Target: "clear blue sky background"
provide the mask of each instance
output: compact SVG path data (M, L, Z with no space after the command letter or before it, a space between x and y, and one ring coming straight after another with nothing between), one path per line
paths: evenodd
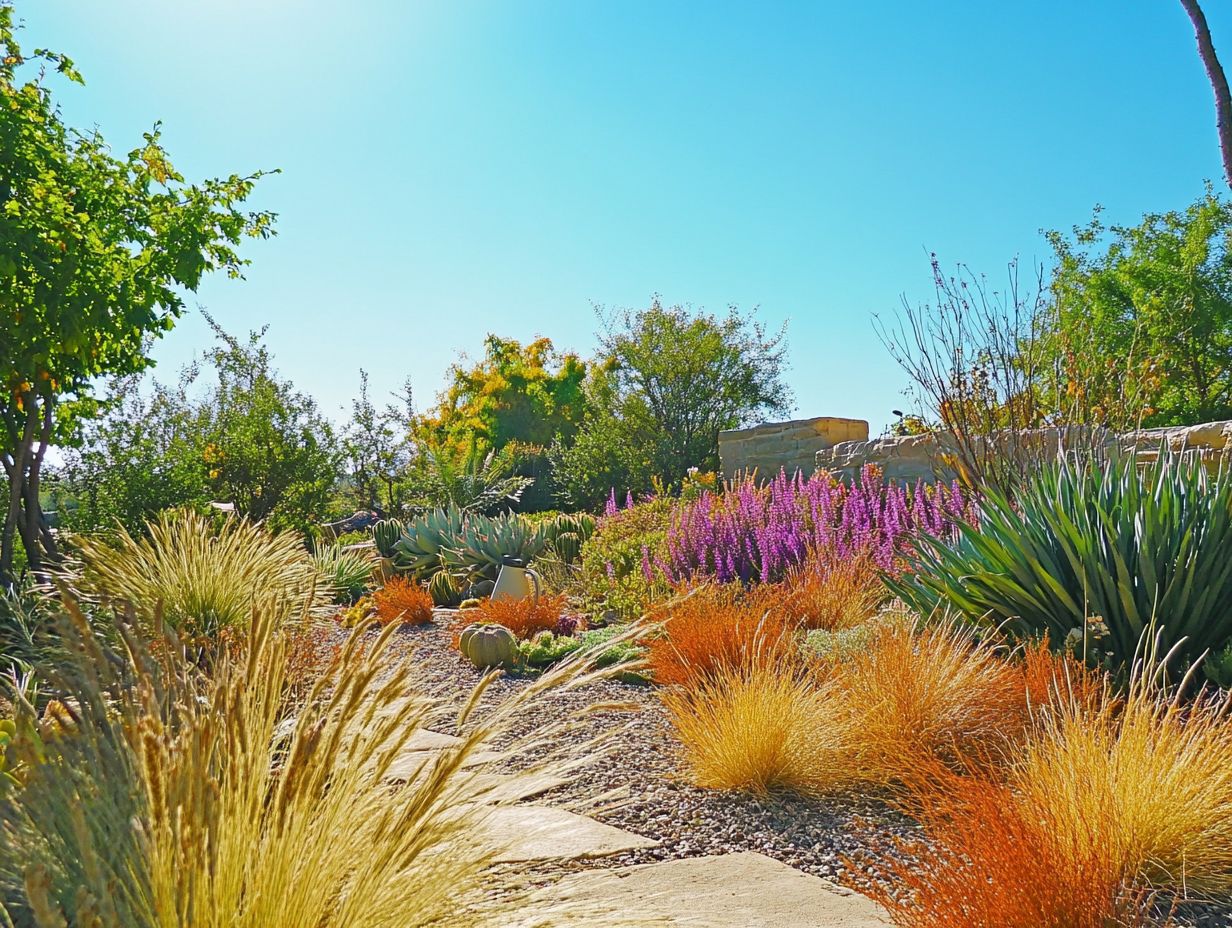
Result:
M254 263L245 281L212 280L196 298L232 331L270 325L268 339L282 372L340 419L365 366L379 395L411 376L421 407L431 401L458 352L478 354L487 331L523 339L547 334L558 347L588 353L594 346L592 303L641 307L652 296L711 309L758 306L768 323L789 320L790 372L799 414L867 417L877 431L901 403L904 380L874 335L869 318L931 295L926 248L999 276L1008 258L1047 259L1040 230L1084 222L1098 201L1113 222L1187 204L1220 174L1211 95L1187 19L1176 0L1083 0L839 3L532 2L244 0L197 2L17 0L28 46L49 46L74 56L88 83L59 94L69 121L98 125L117 151L128 151L157 118L178 167L191 177L277 167L284 172L262 183L256 204L279 212L279 237L247 247ZM157 346L160 375L169 378L209 337L195 313ZM1232 67L1232 9L1207 0L1217 47Z

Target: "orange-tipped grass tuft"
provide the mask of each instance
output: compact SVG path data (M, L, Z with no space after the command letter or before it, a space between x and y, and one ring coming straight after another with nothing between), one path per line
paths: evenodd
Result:
M423 586L402 576L395 576L372 594L378 620L383 625L391 624L412 625L426 624L432 620L434 603L431 595Z

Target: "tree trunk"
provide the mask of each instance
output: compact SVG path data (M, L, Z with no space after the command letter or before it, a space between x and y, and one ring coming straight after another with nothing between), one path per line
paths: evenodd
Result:
M39 496L41 466L49 444L54 423L52 402L46 399L40 411L38 397L32 390L21 398L26 414L24 427L10 460L3 460L9 485L8 501L0 541L0 588L8 590L16 586L17 578L14 568L15 542L19 536L27 556L30 571L41 572L45 559L56 560L58 553L54 537L42 513Z
M1226 182L1232 187L1232 95L1223 69L1217 57L1207 22L1198 0L1181 0L1182 5L1189 16L1194 28L1200 57L1206 70L1214 92L1216 108L1217 126Z

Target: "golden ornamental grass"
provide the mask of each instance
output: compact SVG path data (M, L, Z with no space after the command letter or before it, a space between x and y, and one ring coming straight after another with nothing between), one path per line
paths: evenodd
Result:
M836 711L833 685L801 672L799 666L755 662L742 665L722 665L710 676L691 686L666 689L662 695L694 782L705 788L747 790L761 795L777 787L805 793L825 793L851 780L849 731Z
M1232 734L1228 699L1207 697L1186 705L1138 679L1123 702L1110 700L1097 711L1073 710L1048 719L1042 734L1031 742L1013 768L1012 784L1025 809L1048 818L1056 841L1064 848L1100 847L1102 869L1125 882L1145 881L1155 887L1183 888L1191 893L1225 895L1232 890Z
M80 587L88 595L134 610L149 623L160 606L163 619L187 639L246 624L255 602L285 618L328 607L330 591L319 583L318 573L298 534L268 532L263 526L232 517L216 529L206 517L188 510L166 511L148 525L148 536L135 538L122 528L114 538L85 536L78 539L81 564Z
M485 785L464 762L534 706L547 687L582 685L589 679L575 664L548 676L468 724L461 746L427 758L402 786L389 785L386 774L408 740L424 723L441 720L442 707L418 691L410 663L385 660L392 627L364 648L353 635L329 676L319 681L292 716L285 675L288 644L274 617L256 612L239 647L222 655L210 679L172 649L155 657L129 632L122 632L125 654L107 654L75 609L74 649L80 656L58 681L71 692L76 733L49 743L45 762L33 766L16 802L0 803L0 898L12 901L11 920L41 928L272 928L386 928L611 924L611 913L564 911L530 906L521 873L490 866L498 845L482 827L491 807L483 802ZM559 745L561 726L548 724L541 736ZM562 769L584 761L575 750Z

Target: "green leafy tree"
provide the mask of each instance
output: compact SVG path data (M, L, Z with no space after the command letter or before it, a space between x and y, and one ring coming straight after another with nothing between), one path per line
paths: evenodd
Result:
M1045 367L1055 379L1051 392L1063 398L1083 394L1082 407L1098 413L1118 407L1129 380L1140 399L1143 426L1165 426L1232 418L1232 228L1232 206L1209 191L1185 210L1146 215L1138 226L1104 226L1097 212L1090 225L1075 228L1071 238L1057 232L1047 233L1057 258L1052 284L1054 305L1045 339L1049 352Z
M786 355L785 329L770 335L754 315L731 310L722 317L681 307L664 307L656 298L647 309L605 313L599 309L601 354L587 382L588 412L573 444L558 442L552 454L561 497L572 506L592 508L607 498L611 490L645 492L655 485L678 487L691 467L718 468L718 433L788 411L793 403L782 378Z
M348 503L358 508L377 507L392 515L401 513L407 501L408 491L406 478L413 448L410 436L415 419L412 393L409 379L404 385L402 394L382 410L373 403L369 393L369 380L367 372L361 369L360 395L353 401L351 416L342 440L342 450L347 463L349 487L344 495Z
M587 364L572 353L558 353L550 340L542 337L524 346L520 342L490 334L486 339L484 359L469 367L454 365L449 372L450 381L435 410L423 419L422 425L437 438L464 447L475 441L483 452L501 449L513 442L534 446L547 446L559 438L569 442L583 418L586 398L583 389Z
M267 347L260 343L265 331L251 333L245 343L227 333L206 315L221 344L207 354L218 381L197 409L194 428L203 443L201 455L208 468L208 485L214 499L233 503L237 511L253 520L266 520L273 529L291 528L304 532L329 515L329 507L342 458L331 425L318 412L315 402L275 373Z
M40 48L27 58L16 39L11 5L0 3L0 331L0 457L8 483L0 545L0 585L13 586L14 542L19 536L32 569L57 556L55 541L40 508L40 474L48 446L71 439L75 422L98 411L92 392L99 378L136 373L149 365L148 342L172 327L185 308L183 292L195 290L206 273L219 270L238 277L244 263L235 249L244 237L270 235L273 214L241 210L259 174L189 183L176 171L161 144L157 125L128 156L116 158L97 131L83 132L66 127L46 82L49 69L78 84L82 80L69 58Z

